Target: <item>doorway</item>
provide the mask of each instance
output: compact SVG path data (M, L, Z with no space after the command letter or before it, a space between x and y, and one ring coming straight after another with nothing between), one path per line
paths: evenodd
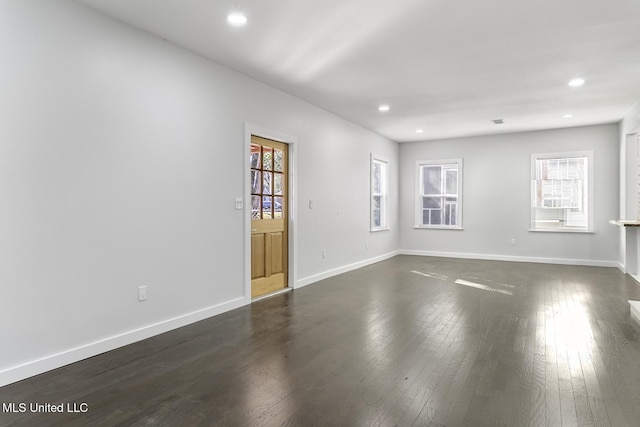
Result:
M254 298L278 291L288 287L288 257L289 175L289 152L287 144L251 134L249 163L250 167L251 241L251 297Z

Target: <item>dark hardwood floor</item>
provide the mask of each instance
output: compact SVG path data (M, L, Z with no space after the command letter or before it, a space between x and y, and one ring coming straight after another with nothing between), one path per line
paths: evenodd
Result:
M640 286L617 269L405 256L398 257L252 304L248 306L0 389L0 402L88 404L86 413L0 413L0 425L43 426L153 425L166 426L445 426L640 426L640 328L630 319L627 299L640 299Z

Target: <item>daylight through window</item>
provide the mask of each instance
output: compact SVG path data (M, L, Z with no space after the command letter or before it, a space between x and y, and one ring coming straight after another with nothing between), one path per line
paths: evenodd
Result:
M416 227L462 228L462 158L453 160L427 161L419 161L417 167L418 182L417 186L418 190L416 217Z
M591 231L592 217L591 176L592 152L579 153L566 153L536 154L532 155L532 185L531 208L531 229L535 231Z
M384 230L388 229L387 206L388 176L388 165L387 161L377 158L372 155L371 160L371 224L370 229L373 231Z

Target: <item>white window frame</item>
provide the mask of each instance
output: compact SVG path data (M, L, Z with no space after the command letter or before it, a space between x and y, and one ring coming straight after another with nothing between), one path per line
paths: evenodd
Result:
M370 232L389 230L388 205L388 188L389 166L388 160L380 156L375 155L371 152L370 159ZM375 218L376 208L375 198L380 197L380 224L376 224ZM377 165L381 168L379 191L376 191L376 177L374 173L374 170Z
M434 229L444 229L463 230L463 185L463 158L457 158L455 159L421 160L416 161L416 176L415 199L415 228ZM429 166L444 166L457 164L457 194L447 194L443 191L439 194L425 194L423 186L423 168ZM423 224L423 196L456 198L456 218L455 225L437 224Z
M573 152L535 153L531 155L530 224L530 231L543 232L594 233L594 191L593 176L594 170L593 151L575 151ZM581 181L581 193L577 195L579 201L578 206L573 208L565 206L551 207L541 206L538 196L538 188L540 184L537 176L538 166L538 160L563 159L575 159L582 158L586 160L585 171L586 178ZM572 213L576 215L586 215L586 226L570 225L570 217ZM570 179L557 179L557 181L568 181ZM562 188L562 182L558 184Z

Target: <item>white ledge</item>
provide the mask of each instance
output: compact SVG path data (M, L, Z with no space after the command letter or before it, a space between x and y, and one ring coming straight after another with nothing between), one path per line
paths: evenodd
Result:
M630 300L629 299L630 309L630 314L633 319L640 324L640 301Z
M639 227L640 225L640 220L611 220L610 223L614 225L617 225L623 227Z
M527 230L530 232L553 233L574 233L591 234L595 234L595 231L586 229L585 230L581 229L559 228L557 229L531 229Z
M428 229L447 230L465 230L463 229L465 228L456 226L457 227L443 226L414 226L414 229Z

